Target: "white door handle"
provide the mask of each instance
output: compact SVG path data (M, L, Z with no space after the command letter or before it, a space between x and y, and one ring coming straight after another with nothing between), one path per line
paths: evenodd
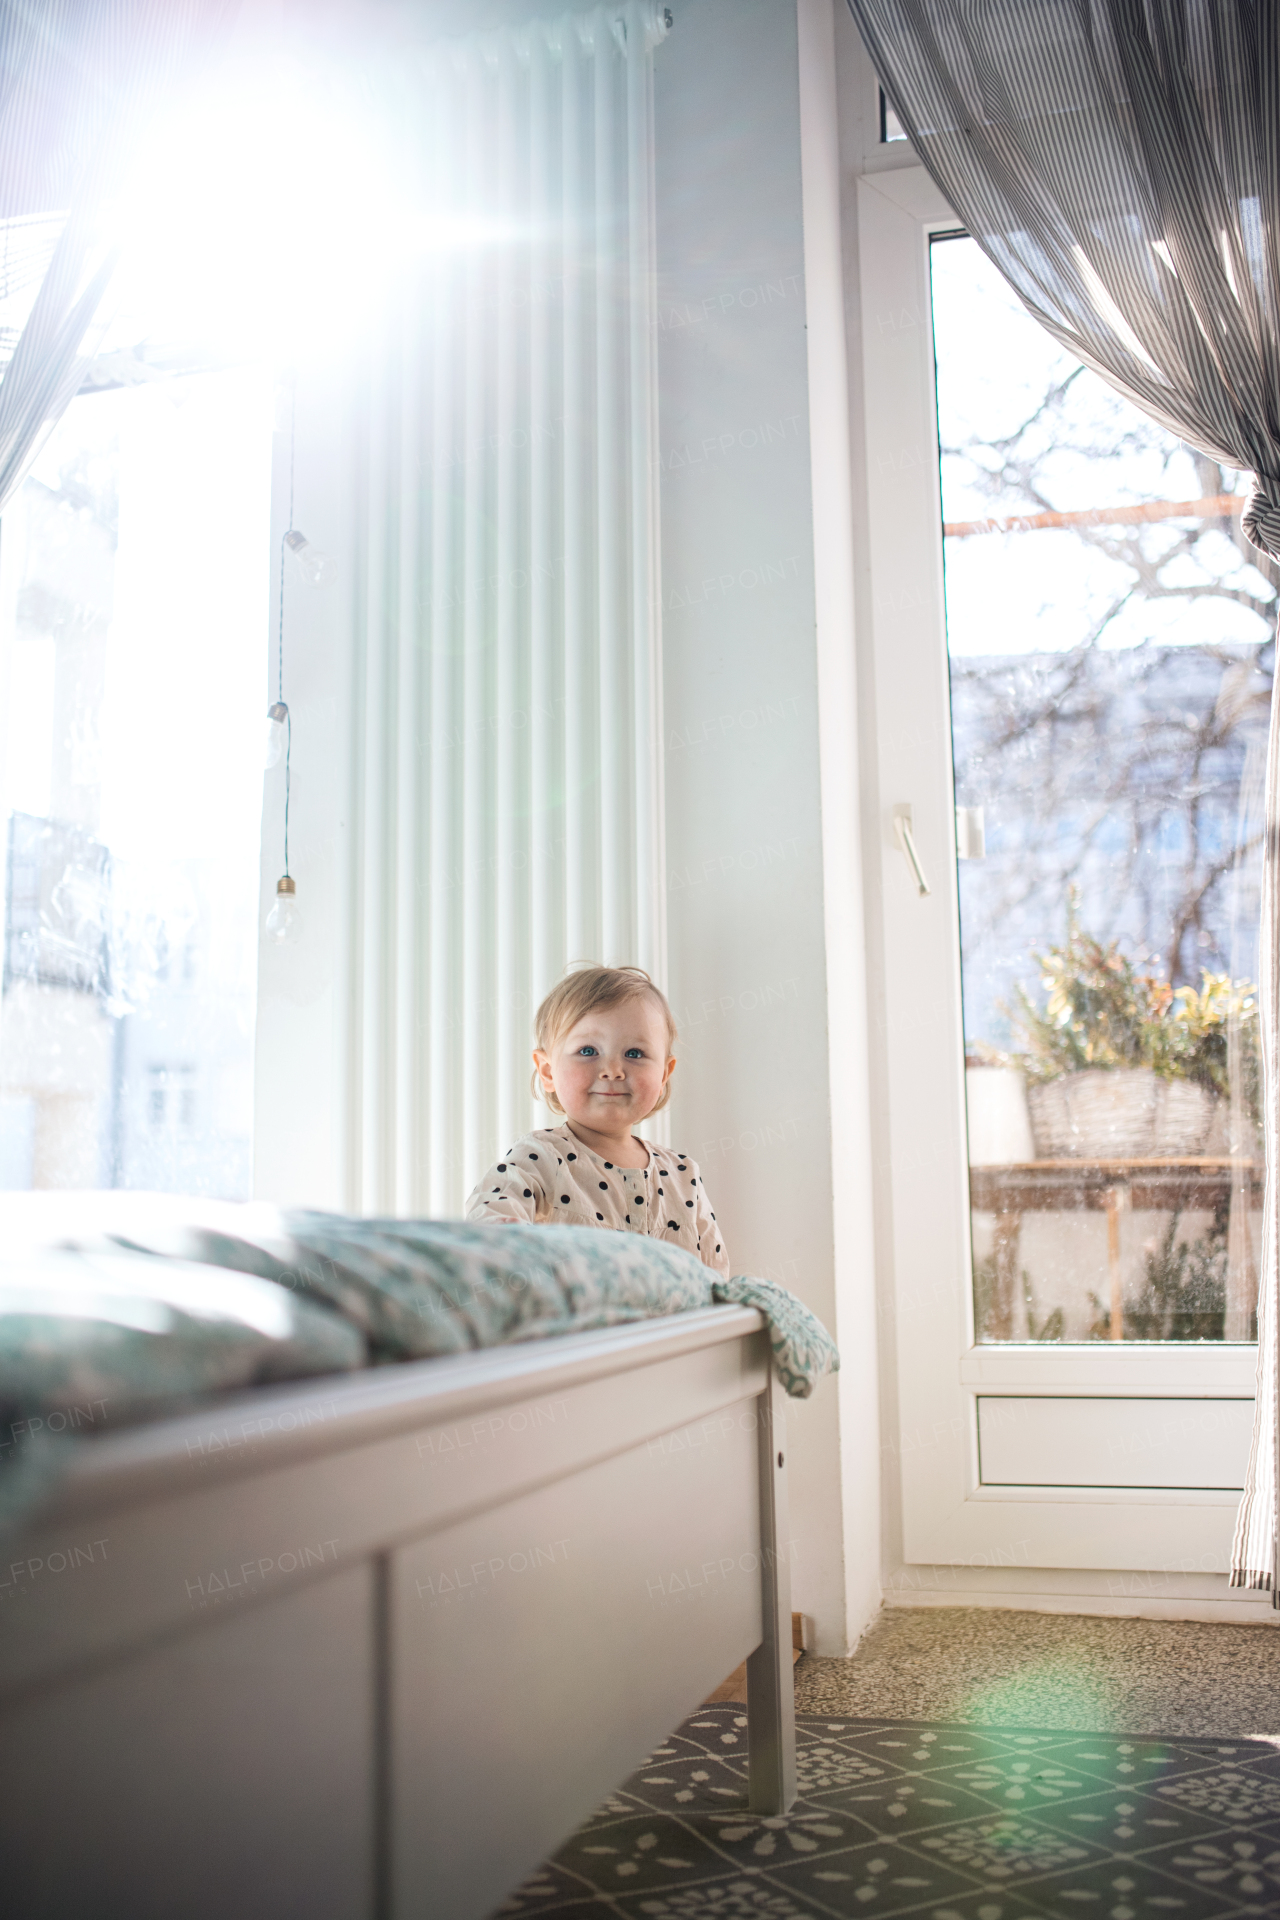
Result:
M931 890L924 873L913 835L911 809L909 805L902 804L895 806L893 819L895 840L907 860L916 881L920 896L928 896Z

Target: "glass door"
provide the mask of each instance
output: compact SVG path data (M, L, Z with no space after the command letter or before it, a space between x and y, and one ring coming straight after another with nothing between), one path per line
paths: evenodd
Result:
M1238 536L1239 476L1198 460L1069 358L1012 296L921 171L907 169L860 182L861 394L866 423L863 598L857 639L873 832L868 844L883 1347L886 1369L889 1582L915 1593L1056 1595L1055 1604L1162 1606L1255 1618L1225 1578L1251 1423L1262 1168L1257 1131L1256 948L1260 805L1277 584Z
M1256 974L1263 775L1273 665L1276 577L1238 529L1243 476L1190 451L1070 356L1031 318L971 238L935 237L930 248L957 843L974 1318L977 1341L1252 1341L1255 1327L1263 1174L1259 1126Z

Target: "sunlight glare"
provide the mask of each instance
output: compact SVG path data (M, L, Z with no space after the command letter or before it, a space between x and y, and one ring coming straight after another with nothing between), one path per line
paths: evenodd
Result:
M394 121L382 120L332 71L282 63L225 69L194 98L160 116L144 135L112 222L123 252L114 290L116 316L144 319L146 340L198 345L230 358L280 358L348 345L375 314L399 273L429 255L488 243L500 236L492 224L424 210L410 201L396 158Z

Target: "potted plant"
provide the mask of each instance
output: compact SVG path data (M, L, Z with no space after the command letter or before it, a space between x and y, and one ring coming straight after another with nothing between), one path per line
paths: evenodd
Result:
M1252 1119L1258 1114L1257 997L1251 984L1204 972L1201 988L1179 987L1137 969L1114 941L1106 945L1080 928L1072 911L1065 943L1036 956L1047 996L1042 1009L1020 988L1012 1015L1024 1043L1019 1057L1028 1082L1028 1103L1038 1158L1175 1158L1203 1151L1217 1101L1229 1092L1229 1051L1237 1050L1244 1105Z

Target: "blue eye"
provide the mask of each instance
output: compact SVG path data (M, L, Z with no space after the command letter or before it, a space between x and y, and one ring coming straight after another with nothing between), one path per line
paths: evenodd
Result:
M581 1047L577 1050L580 1056L594 1056L597 1051L593 1045L588 1044Z
M625 1058L644 1058L643 1050L637 1047L626 1050Z

